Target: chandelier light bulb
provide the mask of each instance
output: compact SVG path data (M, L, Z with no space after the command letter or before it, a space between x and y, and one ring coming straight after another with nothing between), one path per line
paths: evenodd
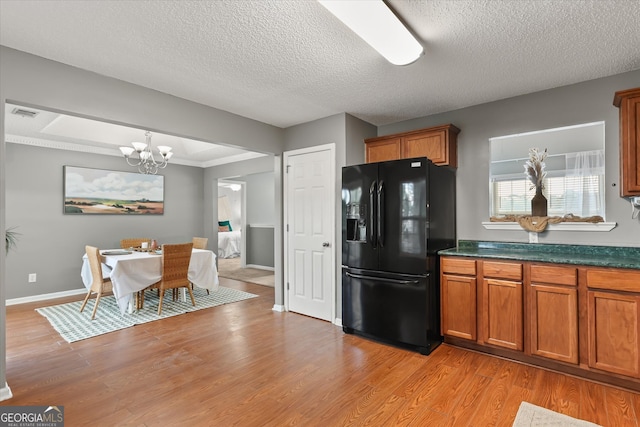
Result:
M129 147L120 147L120 149L122 153L125 157L131 156L135 150L133 148Z
M140 153L145 150L145 149L147 146L147 144L140 142L132 142L132 144L136 152Z

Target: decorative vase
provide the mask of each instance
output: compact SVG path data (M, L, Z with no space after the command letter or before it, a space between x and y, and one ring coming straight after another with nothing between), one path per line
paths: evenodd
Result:
M536 186L536 192L534 196L531 201L531 215L534 216L547 217L547 201L546 197L542 194L542 190L541 186Z

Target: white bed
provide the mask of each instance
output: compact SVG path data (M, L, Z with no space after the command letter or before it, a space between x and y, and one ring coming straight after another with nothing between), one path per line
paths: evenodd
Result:
M218 232L218 254L219 258L234 258L240 256L241 240L241 231L231 231L229 232Z

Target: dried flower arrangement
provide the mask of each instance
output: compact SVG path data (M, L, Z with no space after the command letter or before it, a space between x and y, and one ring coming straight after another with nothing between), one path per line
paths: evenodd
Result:
M524 167L526 176L531 182L533 184L531 188L538 188L543 189L544 187L543 181L546 175L545 168L545 160L548 154L546 147L543 152L536 148L531 148L529 151L529 160L525 161Z

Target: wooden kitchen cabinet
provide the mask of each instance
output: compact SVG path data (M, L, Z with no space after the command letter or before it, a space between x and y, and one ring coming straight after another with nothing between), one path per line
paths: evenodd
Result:
M443 255L440 260L441 324L444 341L450 344L507 358L640 391L640 270L630 269L465 256Z
M407 158L428 157L434 164L443 166L457 167L457 136L459 129L452 125L445 125L397 134L367 139L365 141L365 159L367 163Z
M620 109L620 195L623 197L640 196L640 88L626 90L615 92L614 105Z
M387 138L376 141L366 142L365 145L365 157L367 163L371 163L392 160L396 160L401 158L401 148L399 136L394 138Z
M616 269L593 269L587 271L588 303L587 319L588 325L589 352L588 359L590 367L619 374L640 378L640 272Z
M477 339L476 281L476 261L456 258L442 258L441 300L441 326L443 335L456 337L474 341Z
M577 268L573 266L566 266L534 264L530 266L529 330L531 354L578 365L579 359L578 334L578 309Z
M482 321L484 325L484 343L519 351L523 350L524 339L523 316L523 300L522 263L483 261L483 312Z

